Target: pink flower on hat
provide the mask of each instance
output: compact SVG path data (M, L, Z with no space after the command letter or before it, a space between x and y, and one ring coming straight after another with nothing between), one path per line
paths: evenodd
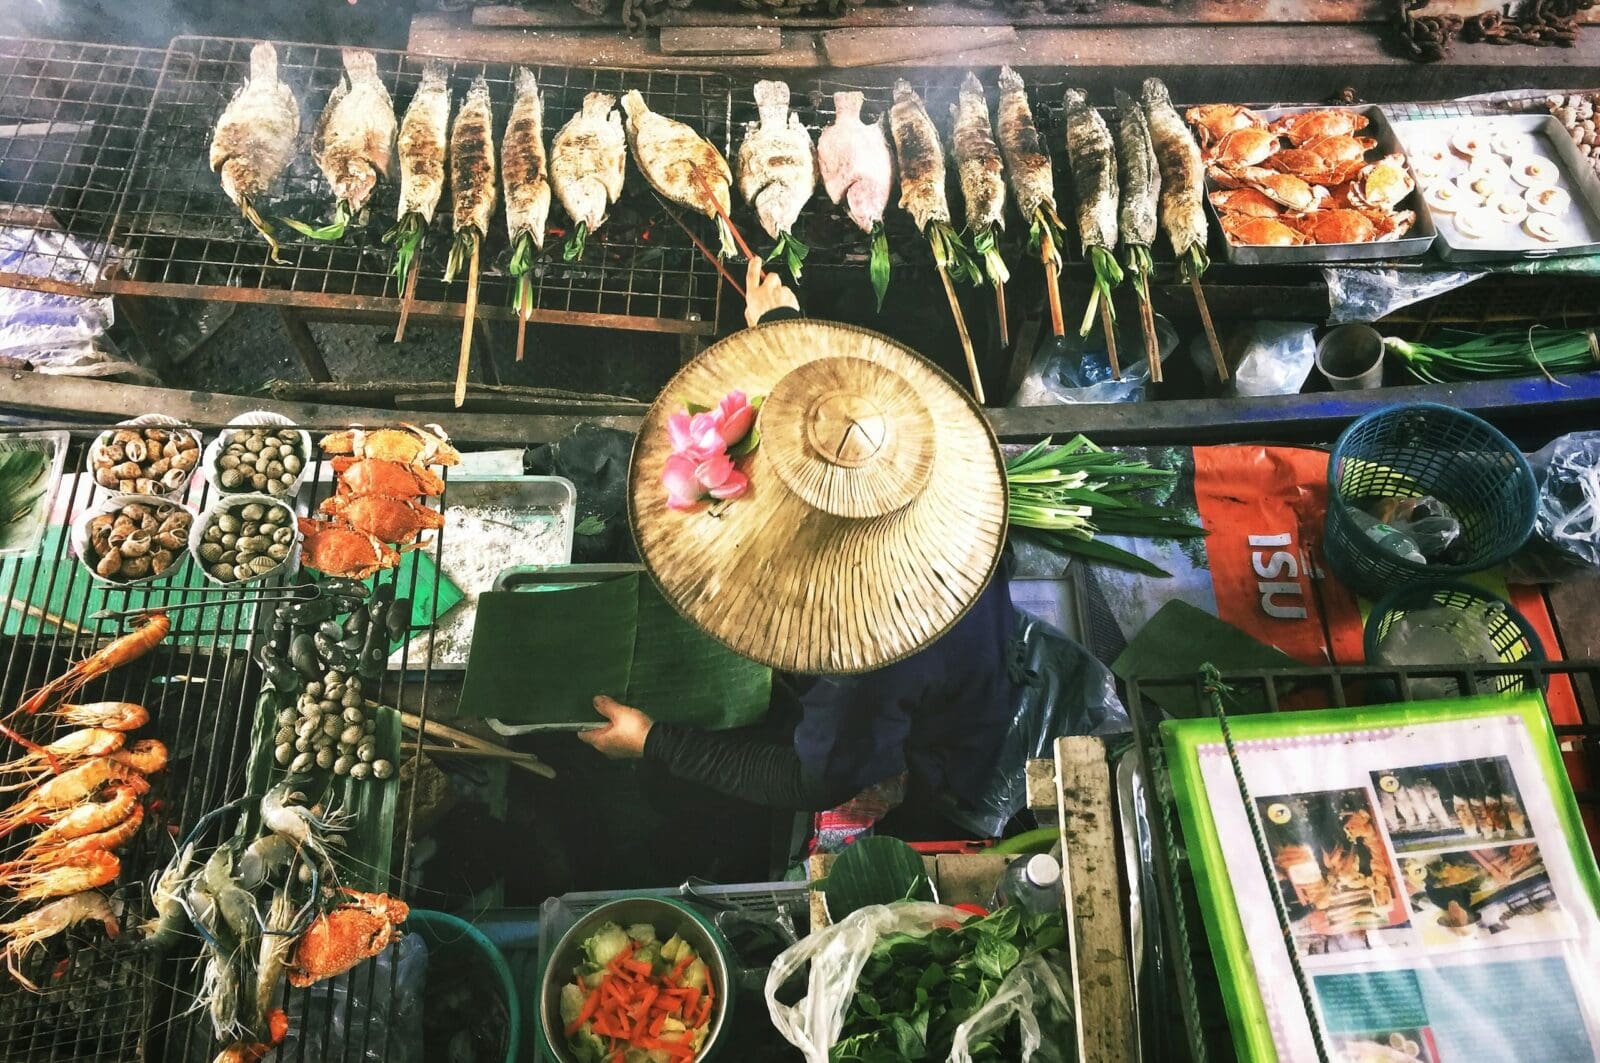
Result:
M677 510L691 510L707 499L726 501L742 496L750 486L748 476L737 468L735 456L729 453L730 448L741 447L735 452L740 458L754 449L755 439L747 439L753 429L759 400L752 403L743 391L733 391L724 397L715 409L692 413L687 410L669 415L666 426L672 449L663 469L662 484L666 488L668 507Z
M731 446L742 440L750 430L754 423L756 411L743 391L734 390L724 397L715 410L711 414L723 439Z

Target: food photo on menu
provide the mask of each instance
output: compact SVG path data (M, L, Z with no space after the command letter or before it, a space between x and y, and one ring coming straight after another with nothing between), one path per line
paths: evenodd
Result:
M1490 757L1372 772L1372 780L1387 831L1399 852L1531 837L1522 798L1505 757Z
M1415 1027L1341 1035L1335 1039L1336 1063L1440 1063L1440 1058L1430 1030L1425 1027Z
M1401 858L1402 875L1417 929L1427 947L1448 947L1472 941L1503 944L1554 939L1570 933L1570 924L1558 903L1540 848L1531 842L1405 856Z

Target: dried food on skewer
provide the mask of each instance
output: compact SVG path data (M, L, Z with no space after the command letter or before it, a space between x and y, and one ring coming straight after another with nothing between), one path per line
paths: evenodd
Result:
M383 235L383 242L395 244L394 275L398 283L405 285L443 192L447 155L451 100L445 64L432 59L425 66L418 86L400 124L398 136L398 155L400 171L400 195L395 226Z
M732 183L732 175L725 159L713 145L688 125L652 111L638 90L631 90L622 97L621 104L626 116L626 130L636 165L654 189L671 202L696 210L717 222L720 257L732 257L736 252L736 242L727 219L730 208L729 190Z
M1096 311L1103 302L1111 319L1111 289L1124 278L1113 253L1118 241L1118 212L1117 161L1111 135L1102 117L1089 103L1083 90L1067 89L1064 96L1067 153L1077 202L1077 219L1080 238L1095 273L1095 281L1079 333L1086 336L1092 328Z
M520 66L516 71L514 100L502 144L501 165L506 205L507 230L512 245L508 272L516 281L513 304L521 320L525 323L533 311L532 270L535 253L543 248L552 193L543 138L543 100L533 72Z
M1064 230L1055 202L1053 170L1048 150L1035 124L1022 78L1008 66L1002 68L999 77L998 136L1013 197L1021 214L1030 226L1030 250L1040 251L1044 242L1041 238L1048 232L1053 259L1059 267Z
M767 261L783 260L793 280L799 281L808 248L792 234L792 227L813 194L817 181L814 149L809 132L789 106L790 88L780 80L757 81L753 91L759 119L750 125L736 155L739 192L755 212L764 231L778 242Z
M368 50L344 49L341 54L344 71L319 119L313 142L313 157L335 194L335 219L328 226L316 227L291 219L283 219L291 228L313 239L331 241L342 239L350 220L362 214L381 177L387 177L394 150L396 123L392 99L378 72L376 56Z
M444 277L447 284L462 272L487 235L496 204L496 155L493 136L492 102L487 81L481 74L472 83L455 117L450 140L450 185L452 198L453 240Z
M1159 224L1160 172L1145 115L1132 98L1118 89L1116 96L1118 119L1118 155L1121 199L1119 204L1118 227L1124 255L1123 261L1148 320L1149 294L1149 277L1153 267L1150 251L1157 237ZM1152 365L1153 375L1159 367Z
M869 276L880 311L890 278L890 258L883 220L893 183L893 160L881 119L868 125L860 117L865 95L860 92L835 92L835 121L819 133L817 145L817 159L824 187L833 203L845 203L849 217L870 239Z
M279 247L272 229L260 213L258 202L293 157L300 119L299 108L292 91L278 76L277 52L269 42L260 42L251 50L249 79L237 91L219 118L210 147L209 167L220 176L222 189L250 224L267 240L272 260L280 263Z
M977 285L981 278L976 264L953 227L946 192L945 158L938 133L920 97L908 82L899 79L894 87L894 100L889 115L899 171L901 193L900 206L909 213L918 230L929 240L936 264L951 277Z
M1161 173L1160 215L1162 227L1166 232L1183 279L1197 279L1210 264L1206 254L1207 226L1203 205L1205 174L1200 151L1172 104L1167 88L1159 79L1149 78L1142 85L1142 102Z
M558 132L552 145L550 160L550 179L555 195L576 224L562 254L565 261L575 261L582 258L587 237L604 223L610 206L620 198L624 183L627 140L620 115L614 110L616 98L606 93L592 92L585 95L580 110Z
M990 283L1000 288L1010 277L998 247L997 238L1004 226L1005 184L1002 159L993 132L985 93L977 77L969 71L962 83L956 104L951 107L952 129L952 148L964 201L966 225L974 251L980 259Z

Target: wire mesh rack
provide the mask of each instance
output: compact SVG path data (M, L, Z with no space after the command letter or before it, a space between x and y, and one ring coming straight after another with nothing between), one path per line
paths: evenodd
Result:
M1128 704L1134 727L1134 753L1151 804L1149 849L1156 888L1154 897L1146 897L1145 935L1159 940L1159 951L1169 958L1160 984L1147 993L1141 989L1141 1034L1145 1058L1165 1061L1227 1059L1236 1058L1218 978L1211 976L1215 961L1200 913L1192 868L1172 798L1170 777L1159 735L1163 696L1198 705L1211 716L1203 678L1198 674L1136 678L1127 683ZM1544 690L1554 684L1570 684L1582 720L1577 723L1552 723L1577 799L1592 836L1600 829L1600 659L1557 662L1531 661L1508 665L1436 668L1363 666L1223 673L1222 682L1232 691L1224 708L1232 715L1245 710L1272 712L1379 705L1471 694L1493 689L1508 676Z
M21 969L42 991L30 993L6 977L0 979L0 1059L20 1061L211 1060L218 1050L208 1014L194 1005L201 991L197 939L190 938L164 956L140 948L136 927L154 915L146 885L204 814L245 795L261 672L251 653L272 606L208 603L204 609L171 610L172 633L148 654L92 682L74 701L131 700L147 707L151 721L130 737L159 739L169 748L169 766L153 778L144 825L121 857L121 875L107 891L118 907L123 932L114 941L89 922L47 942L24 959ZM83 470L94 430L75 436L63 475L48 493L49 525L34 555L0 559L0 703L8 707L122 630L121 620L95 618L98 610L169 608L188 602L221 603L245 593L305 582L292 574L276 575L222 595L188 559L156 583L123 588L95 581L70 549L69 522L106 495ZM350 1058L383 1058L380 1035L389 1025L366 1002L387 996L373 993L378 964L370 962L310 990L287 990L283 1005L299 1023L341 1024ZM380 576L396 583L396 595L422 601L402 650L371 699L404 705L427 721L432 659L410 660L415 637L432 628L415 620L434 613L437 589L419 583L420 563ZM395 869L377 869L376 882L404 883L411 855L410 809L403 801L396 812L395 836L405 839ZM295 501L297 510L310 513L334 487L319 460ZM41 714L22 729L34 741L50 741L66 728ZM198 475L180 500L203 513L212 488ZM0 861L13 859L27 839L18 833L0 842ZM0 919L18 915L18 905L0 901ZM289 1058L322 1059L303 1050ZM429 550L436 563L442 537ZM413 755L414 744L405 742L402 756Z
M244 222L208 167L208 148L215 125L234 90L245 80L253 40L183 36L171 42L112 237L131 258L126 277L107 285L116 292L273 303L336 310L398 312L400 293L382 235L394 222L398 182L381 181L364 220L358 219L339 243L319 243L284 231L283 266L269 263L264 242ZM560 230L554 228L534 272L536 315L540 321L686 333L713 332L720 300L720 278L635 171L604 226L591 237L581 262L563 262ZM691 124L725 151L728 146L727 81L714 74L627 71L596 67L535 67L544 102L546 141L579 109L585 93L640 91L653 109ZM343 70L340 48L306 44L278 44L280 74L300 102L302 133L296 154L267 197L266 214L320 220L332 215L332 193L310 155L311 128ZM437 212L424 253L412 312L420 316L461 316L465 282L442 283L451 220L447 198ZM487 317L511 317L508 240L498 212L484 249L480 313ZM497 139L511 109L512 65L448 60L450 86L457 102L475 76L484 76L492 92ZM399 113L408 105L420 78L422 61L396 51L377 51L379 69ZM711 243L712 227L703 218L686 218Z
M153 93L163 57L162 50L87 43L0 37L0 285L76 294L87 292L106 265L106 237Z

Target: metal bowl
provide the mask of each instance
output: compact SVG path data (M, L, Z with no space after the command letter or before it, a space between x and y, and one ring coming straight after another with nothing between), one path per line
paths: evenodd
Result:
M623 898L603 904L581 917L559 940L544 971L538 1000L539 1034L549 1057L563 1063L578 1063L573 1053L568 1049L559 1007L560 988L571 980L575 968L583 961L580 945L603 923L613 922L623 926L646 922L654 926L659 939L666 942L674 933L682 936L708 966L709 978L717 999L710 1018L708 1035L695 1063L712 1058L730 1022L733 986L727 941L703 915L684 903L666 898L642 896Z

